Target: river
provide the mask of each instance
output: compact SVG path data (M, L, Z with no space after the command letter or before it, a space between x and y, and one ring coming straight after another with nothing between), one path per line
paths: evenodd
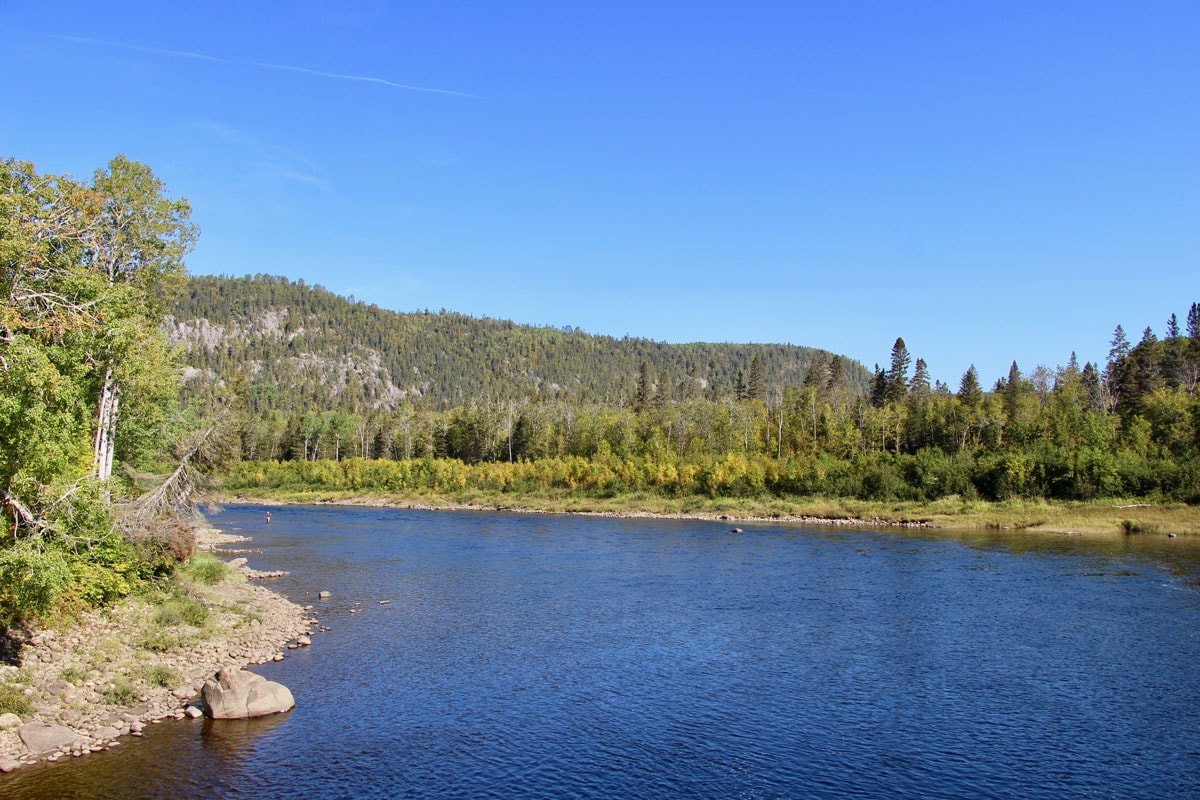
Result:
M287 715L243 722L171 721L111 751L0 776L3 798L842 798L1194 798L1200 796L1200 541L1185 537L1076 537L1011 533L898 532L740 523L742 534L716 522L355 508L275 507L268 526L261 506L231 506L211 519L221 529L253 536L251 567L291 571L268 585L315 609L331 631L315 634L313 646L255 670L292 688L298 707Z

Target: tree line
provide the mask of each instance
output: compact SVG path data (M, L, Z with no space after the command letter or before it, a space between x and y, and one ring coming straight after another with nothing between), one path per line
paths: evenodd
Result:
M964 373L956 390L930 379L926 362L911 357L902 338L895 340L887 369L877 367L867 392L845 381L843 359L818 353L795 385L783 384L754 356L728 387L688 395L670 381L657 380L645 361L628 383L633 392L620 402L589 402L557 398L477 398L446 409L406 403L357 411L335 410L242 415L237 434L240 454L245 461L280 462L271 467L251 465L235 474L234 486L250 488L260 479L272 485L324 475L324 486L353 487L335 465L314 472L299 463L385 460L461 463L463 484L489 490L516 491L521 487L601 492L659 491L663 493L821 495L928 501L952 495L997 500L1020 497L1079 500L1128 495L1200 502L1200 397L1200 305L1192 304L1183 333L1172 316L1161 341L1148 329L1132 347L1118 326L1106 365L1079 364L1073 353L1065 366L1022 372L1014 361L1007 375L985 391L973 366ZM411 490L433 490L431 467L421 467L399 482ZM564 478L578 462L594 465L593 479Z

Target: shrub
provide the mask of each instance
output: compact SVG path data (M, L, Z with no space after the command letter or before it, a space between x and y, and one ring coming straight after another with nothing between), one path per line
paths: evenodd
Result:
M65 682L77 685L86 680L88 671L77 665L71 665L64 668L60 671L59 678Z
M195 627L202 627L207 620L209 612L207 607L201 602L185 595L178 595L163 603L156 611L154 617L155 624L161 627L172 627L185 624Z
M45 615L71 583L72 570L64 554L52 546L26 540L0 551L0 621L10 623L34 618Z
M0 714L7 713L15 714L20 717L28 716L34 710L29 698L24 692L21 686L8 683L0 683Z
M113 705L130 705L138 699L139 694L128 676L118 674L113 679L113 683L100 694L105 703Z
M204 585L215 585L226 579L230 573L229 567L211 554L195 554L183 566L180 571L182 576L194 583Z
M167 688L176 685L179 681L179 675L176 670L165 665L157 664L145 668L140 675L141 679L147 684L158 687Z

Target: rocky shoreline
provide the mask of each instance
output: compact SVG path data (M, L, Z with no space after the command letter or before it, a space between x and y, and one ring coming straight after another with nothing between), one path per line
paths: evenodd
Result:
M632 510L610 511L538 509L529 507L482 504L428 504L405 501L392 501L375 497L304 501L261 498L238 494L222 498L222 502L233 504L251 504L273 506L301 505L363 507L429 511L476 511L533 514L585 516L608 518L765 522L834 527L909 528L932 528L937 526L927 520L915 519L890 520L877 517L870 519L855 517L826 517L806 515L783 514L770 516L704 512L682 512L668 513Z
M308 645L319 624L314 613L251 581L283 574L248 569L245 557L230 561L235 578L198 590L209 617L203 628L180 629L178 646L143 647L156 630L153 605L130 597L113 608L91 611L66 630L43 629L30 633L20 648L20 666L0 665L0 683L24 694L32 714L0 714L0 773L44 761L54 761L119 746L121 736L144 736L147 726L168 718L200 717L199 694L204 683L225 667L241 668L283 658L287 649ZM220 546L247 540L209 528L197 534L197 549L229 556Z

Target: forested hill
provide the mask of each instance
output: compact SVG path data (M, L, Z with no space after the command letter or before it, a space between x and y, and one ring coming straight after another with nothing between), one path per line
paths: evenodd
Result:
M871 376L861 364L813 348L774 344L668 344L640 338L597 336L575 329L554 329L446 312L398 313L282 277L257 275L240 278L200 276L190 277L186 293L172 305L166 324L169 337L183 348L187 391L198 395L219 380L241 381L251 411L390 408L403 401L453 407L474 399L561 399L610 403L633 402L640 380L679 398L733 394L756 379L767 392L801 384L815 359L826 369L834 362L845 384L863 392Z

